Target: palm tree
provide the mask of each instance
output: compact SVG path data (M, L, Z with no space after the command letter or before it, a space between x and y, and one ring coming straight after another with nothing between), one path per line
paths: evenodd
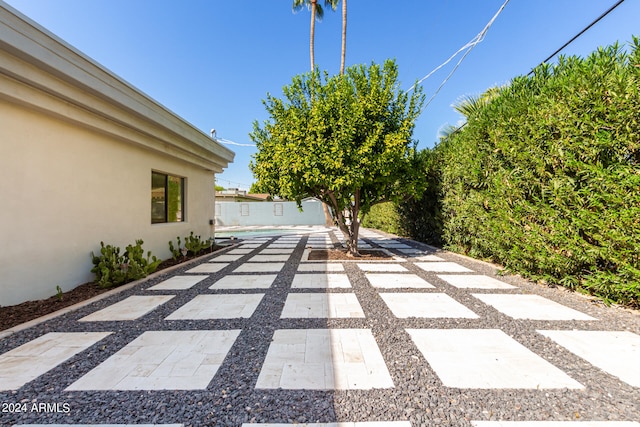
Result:
M318 0L293 0L293 4L292 7L294 12L299 11L305 4L311 11L310 38L310 56L311 70L313 71L315 65L314 50L315 24L316 19L320 22L324 15L324 11L322 7L318 2ZM339 0L324 0L325 6L328 6L335 10ZM342 24L346 26L346 21Z
M346 36L347 14L347 0L342 0L342 36L341 55L341 59L340 74L344 74L345 63L346 49Z
M496 86L488 89L479 96L465 96L452 107L467 119L468 119L475 115L500 94L500 89L502 88Z

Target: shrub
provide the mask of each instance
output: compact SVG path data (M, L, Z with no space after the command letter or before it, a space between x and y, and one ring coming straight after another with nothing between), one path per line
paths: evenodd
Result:
M474 256L490 258L517 272L552 283L583 290L599 296L605 300L640 306L640 156L640 41L634 37L632 48L627 53L616 45L599 49L587 58L561 58L556 66L545 65L535 68L533 76L516 78L489 102L469 117L465 128L451 137L441 154L440 198L443 222L443 238L448 248Z
M363 218L361 225L368 228L372 228L384 231L388 233L399 235L403 235L405 234L400 224L400 218L396 210L394 202L384 202L372 206L369 212Z
M212 241L210 240L201 240L201 235L194 235L194 231L191 231L189 236L185 236L184 247L181 247L181 240L179 236L177 238L177 246L174 245L172 240L168 242L170 250L174 259L178 259L182 255L186 256L193 255L197 254L203 250L211 247ZM186 253L182 254L184 249Z
M149 250L145 259L142 247L143 240L136 240L135 246L131 245L127 246L125 251L121 256L120 248L100 242L101 246L100 254L98 257L91 252L92 261L94 265L91 272L96 274L96 282L102 287L111 287L116 286L145 277L156 270L161 261L154 257Z

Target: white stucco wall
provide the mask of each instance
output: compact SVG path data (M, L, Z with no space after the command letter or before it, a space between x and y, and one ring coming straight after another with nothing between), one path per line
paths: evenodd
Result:
M0 210L0 305L11 305L25 300L53 296L58 285L67 290L92 279L90 251L98 251L100 241L123 247L139 238L144 240L144 247L163 259L170 256L167 242L177 236L187 236L191 230L205 238L214 235L209 220L214 218L214 176L213 172L113 139L99 133L50 117L38 112L18 107L0 99L0 194L2 199ZM150 191L152 169L186 177L186 223L151 224Z
M65 291L92 279L90 251L98 251L100 242L123 247L143 238L145 248L161 258L169 257L168 241L188 235L191 230L205 239L213 235L214 203L214 173L220 173L233 159L234 153L166 108L4 3L0 1L0 307L55 295L57 285ZM186 223L151 224L151 170L186 178Z

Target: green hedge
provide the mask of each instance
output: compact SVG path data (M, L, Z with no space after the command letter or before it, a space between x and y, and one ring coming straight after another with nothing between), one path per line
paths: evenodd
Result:
M438 234L438 222L432 220L435 211L441 215L441 237L448 248L477 257L493 259L513 271L551 283L588 291L604 299L640 307L640 47L638 39L634 38L632 45L627 52L616 45L598 50L587 58L561 58L556 66L545 65L538 67L532 76L515 78L510 85L501 88L493 99L469 117L467 125L433 150L439 162L430 169L436 191L435 195L423 197L436 199L435 209L426 209L425 222L434 224L427 233Z
M393 202L384 202L372 206L369 212L363 217L361 225L365 227L384 231L388 233L399 235L404 235L405 233L400 224L400 218L396 210Z

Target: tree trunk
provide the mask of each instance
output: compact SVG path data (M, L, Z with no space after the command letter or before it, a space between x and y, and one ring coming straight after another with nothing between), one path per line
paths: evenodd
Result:
M311 71L313 71L315 62L314 61L314 38L315 28L316 12L317 0L311 0L311 12L310 35L310 57Z
M350 255L356 257L360 256L358 249L358 243L359 227L360 225L358 215L360 208L360 191L356 190L354 194L354 202L351 208L351 223L349 227L349 232L347 242L347 249Z
M342 0L342 40L341 59L340 74L343 75L345 67L346 47L346 37L347 15L347 0Z

